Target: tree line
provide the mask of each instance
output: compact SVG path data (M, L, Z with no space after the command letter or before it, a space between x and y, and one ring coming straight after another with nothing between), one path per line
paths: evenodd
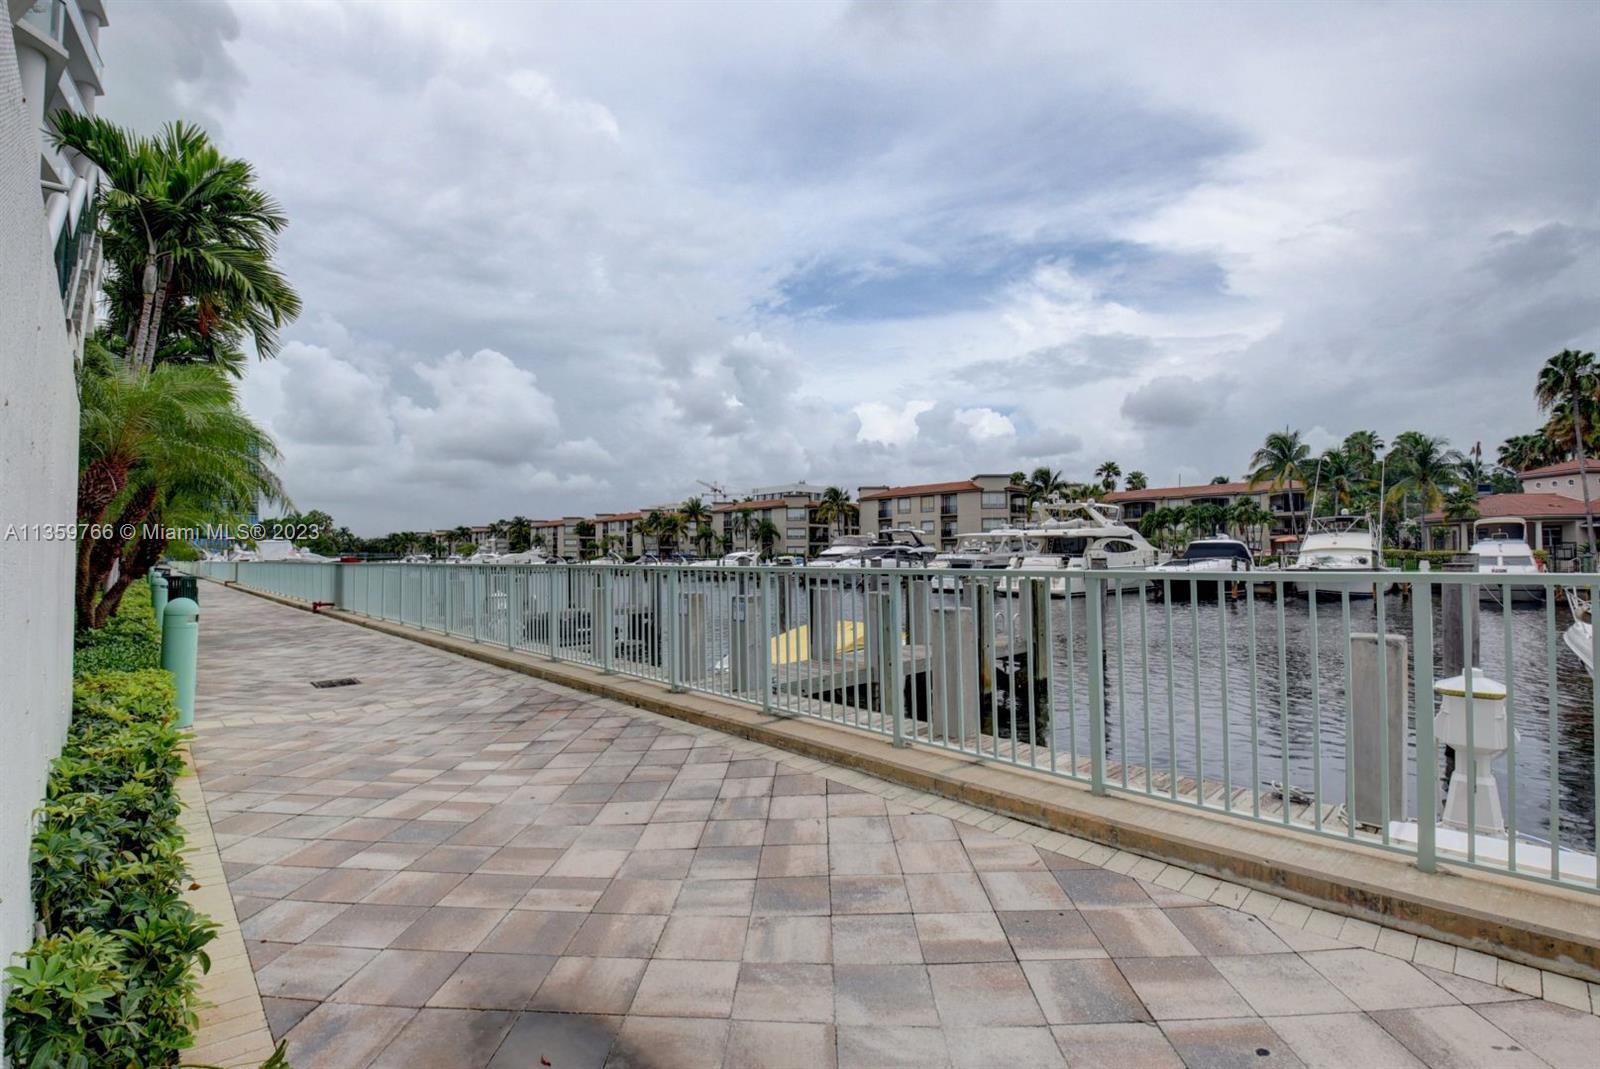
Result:
M87 341L79 374L80 442L77 505L79 531L75 592L76 623L80 629L104 626L128 588L162 558L168 548L164 530L237 522L254 512L259 500L285 500L283 488L269 466L279 455L271 439L239 406L236 387L251 350L263 358L275 355L279 331L300 312L300 299L275 262L277 239L288 223L282 208L259 185L250 163L224 155L198 126L174 121L154 136L142 135L97 117L62 111L53 116L51 139L58 148L87 157L106 177L96 206L106 271L103 289L106 316Z

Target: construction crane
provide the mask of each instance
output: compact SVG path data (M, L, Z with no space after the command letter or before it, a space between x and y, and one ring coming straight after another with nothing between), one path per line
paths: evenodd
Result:
M715 483L697 479L695 482L709 490L713 496L713 504L723 503L729 500L725 486Z

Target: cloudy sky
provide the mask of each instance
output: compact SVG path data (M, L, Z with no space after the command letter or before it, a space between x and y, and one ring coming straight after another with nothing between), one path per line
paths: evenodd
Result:
M1320 446L1356 427L1441 433L1463 448L1531 428L1533 369L1559 347L1600 345L1599 8L1592 5L722 4L118 3L105 34L109 116L147 126L178 115L202 121L231 152L250 158L293 219L281 256L306 305L278 358L251 370L246 403L276 434L295 504L326 509L362 533L637 507L694 494L697 478L725 484L917 482L1048 464L1081 478L1106 458L1165 483L1239 473L1266 430L1290 424Z

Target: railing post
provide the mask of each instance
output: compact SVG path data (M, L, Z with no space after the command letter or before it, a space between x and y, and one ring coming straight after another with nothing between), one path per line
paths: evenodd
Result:
M548 596L546 609L547 621L547 639L549 646L549 655L552 660L560 661L560 636L561 614L556 603L556 592L558 573L562 566L546 565Z
M902 611L902 594L900 576L890 576L888 592L883 596L886 604L880 615L880 640L884 643L880 681L880 694L885 713L893 717L893 745L897 748L906 748L912 745L904 730L904 691L903 652L900 640L900 622Z
M471 564L468 588L468 596L471 609L472 621L472 642L477 643L480 637L480 620L482 595L481 566Z
M1084 575L1086 631L1089 686L1091 789L1093 793L1102 795L1106 793L1104 658L1105 652L1103 618L1105 591L1105 579L1086 569Z
M772 674L773 668L772 647L773 643L771 626L774 594L773 585L773 573L770 567L762 571L760 577L761 597L760 646L758 677L761 689L763 711L769 714L773 712L772 693Z
M1419 572L1411 587L1413 638L1414 713L1416 737L1417 867L1424 872L1436 872L1437 779L1437 748L1434 734L1432 581Z
M601 573L598 594L599 605L594 615L596 619L591 622L591 626L601 645L601 670L603 674L612 674L614 670L614 654L615 634L613 608L613 577L611 565L600 565L599 569Z
M683 692L682 622L679 589L679 576L675 567L667 566L665 578L661 614L665 629L662 644L662 654L667 663L669 691L675 693Z
M505 644L508 651L515 649L513 634L513 620L526 614L516 610L516 593L518 576L523 574L519 567L503 568L505 579L505 599L504 628Z

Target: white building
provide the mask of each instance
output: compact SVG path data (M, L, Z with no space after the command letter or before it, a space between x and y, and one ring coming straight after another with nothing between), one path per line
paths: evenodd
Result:
M100 173L87 159L75 153L55 149L42 134L50 115L63 109L93 115L98 97L103 91L98 39L107 17L101 0L7 0L13 26L16 59L26 122L35 137L40 189L67 332L76 356L81 356L84 339L93 326L101 252L94 233L94 206Z
M33 536L35 525L68 525L76 518L78 416L74 364L92 324L100 259L91 224L97 173L86 161L54 150L40 135L48 115L62 107L91 112L102 87L96 41L106 18L100 0L7 0L7 18L0 21L0 414L0 600L0 722L4 723L5 745L0 751L0 964L32 940L28 855L33 813L42 796L46 769L63 741L70 709L73 614L74 542Z

